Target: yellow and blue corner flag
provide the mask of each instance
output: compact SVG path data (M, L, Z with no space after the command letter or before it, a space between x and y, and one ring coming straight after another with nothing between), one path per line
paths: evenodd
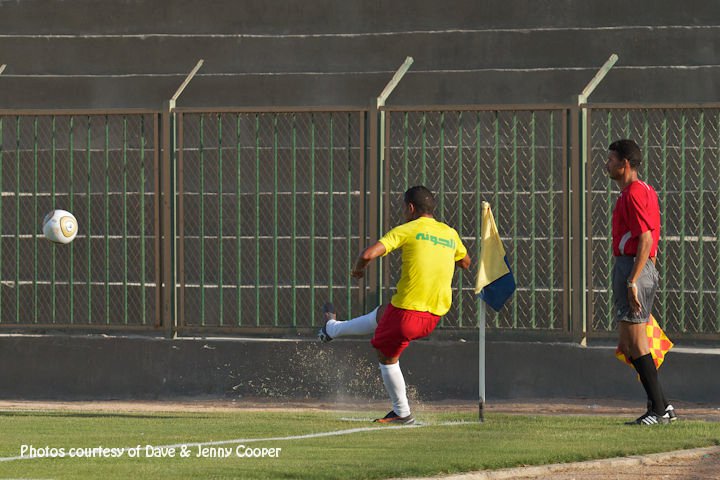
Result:
M498 312L514 292L516 287L514 277L507 260L506 254L488 202L483 202L483 208L481 238L481 248L475 293L494 310Z

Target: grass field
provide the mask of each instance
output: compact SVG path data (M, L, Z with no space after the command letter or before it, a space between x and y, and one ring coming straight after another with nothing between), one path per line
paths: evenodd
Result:
M419 426L390 428L374 425L365 420L384 412L254 411L183 413L148 413L47 411L0 411L0 478L267 478L368 479L436 474L572 461L674 450L720 444L720 422L680 421L673 425L647 428L623 426L623 419L601 416L536 416L491 414L483 424L476 423L472 413L421 413ZM126 447L119 458L70 458L70 448L99 447ZM65 458L18 459L23 445L64 449ZM227 458L197 457L198 447L193 443L223 442L205 447L229 448ZM282 449L264 458L238 457L236 448L240 444L248 448ZM176 445L175 457L147 457L146 445L159 446ZM127 448L140 446L139 457L132 458ZM180 458L181 445L187 446L188 458ZM253 453L241 448L240 454ZM327 432L329 436L311 436Z

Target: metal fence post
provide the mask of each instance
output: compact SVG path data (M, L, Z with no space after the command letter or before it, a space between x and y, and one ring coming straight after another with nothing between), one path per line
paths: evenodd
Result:
M585 343L588 339L588 336L592 334L592 329L594 314L594 305L595 299L593 279L593 232L592 223L593 219L592 210L593 195L592 190L592 167L590 162L592 158L591 147L592 140L591 125L591 112L590 108L582 108L583 134L581 138L582 144L581 150L583 157L585 188L585 208L584 212L585 216L586 237L585 248L585 277L584 285L586 290L585 301Z
M163 325L167 337L172 338L176 336L178 331L177 278L177 232L177 169L175 153L178 147L175 109L177 100L202 66L205 60L200 59L181 84L169 101L163 103L162 124L162 149L161 180L162 202L161 212L162 250L162 285L162 317Z
M381 155L380 144L382 135L377 102L377 98L371 98L367 120L368 127L369 149L365 187L368 191L367 216L367 234L371 241L379 239L382 207L382 190L380 180L381 171L380 160ZM382 258L375 262L371 262L368 267L365 281L367 286L367 297L371 306L365 305L366 309L373 305L379 305L382 301L382 281L381 277L382 267ZM360 250L366 247L364 238L360 237ZM364 190L361 195L365 194Z
M359 183L359 198L358 207L359 211L358 220L358 247L361 248L364 244L367 233L368 224L367 219L366 194L367 190L366 183L367 179L366 166L368 163L368 147L369 141L368 137L369 115L369 111L364 111L359 114ZM365 282L363 279L358 290L358 300L364 312L367 306L364 302L367 297L365 294ZM348 275L352 268L353 252L347 251ZM347 305L349 312L351 309L351 303L349 295ZM348 235L348 246L351 245L349 232Z
M174 215L175 211L175 183L176 179L174 162L175 134L173 115L174 101L170 100L163 105L161 138L162 136L162 156L160 172L162 198L161 205L161 259L162 281L161 285L162 313L162 322L167 338L173 338L176 332L175 323L177 309L175 291L176 281L175 258L175 236L176 228Z
M572 261L571 248L572 244L570 234L572 225L570 213L572 202L572 172L574 145L573 124L572 110L567 109L563 111L562 133L563 153L562 187L564 192L562 206L562 220L563 255L562 264L562 314L563 330L572 335L573 330L572 315L571 269Z
M367 185L369 190L368 221L368 233L371 242L378 239L384 227L385 207L384 203L385 187L385 159L386 131L384 106L387 99L409 69L413 62L412 57L407 57L377 98L371 98L368 114L369 158L367 172ZM368 293L373 305L380 305L383 301L383 260L381 258L369 265L366 277L369 287ZM364 241L361 237L360 241L362 250Z
M163 120L164 116L161 112L154 115L153 142L154 151L153 156L153 171L154 193L153 203L154 223L154 239L153 243L154 251L154 266L155 272L154 276L155 286L155 320L154 325L156 329L160 329L163 324L162 299L163 292L162 283L162 261L161 257L162 247L162 232L161 209L162 185L160 176L162 156L160 141L162 134Z
M573 316L573 338L582 345L587 344L588 321L593 321L589 318L588 303L588 297L592 295L587 289L591 266L588 251L591 245L591 240L587 235L589 230L587 226L590 219L591 206L589 202L590 179L587 174L589 153L589 115L587 105L588 98L618 60L617 54L612 54L578 96L577 101L577 121L572 123L578 124L578 135L572 137L578 142L574 157L577 161L572 162L575 166L575 184L573 218L573 241L574 253L571 257L576 264L573 269L572 283L578 292L573 297L575 301L572 308Z
M570 112L570 142L572 150L570 172L570 230L571 234L570 249L570 295L571 321L570 325L573 341L581 344L585 343L586 308L585 284L586 274L585 251L585 191L583 155L582 151L583 147L580 108L572 108Z

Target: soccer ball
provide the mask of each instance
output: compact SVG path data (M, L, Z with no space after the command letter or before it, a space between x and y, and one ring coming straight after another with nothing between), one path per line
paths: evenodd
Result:
M45 216L42 225L42 230L46 239L54 243L67 244L73 241L77 234L78 226L76 218L68 211L58 209L50 212Z

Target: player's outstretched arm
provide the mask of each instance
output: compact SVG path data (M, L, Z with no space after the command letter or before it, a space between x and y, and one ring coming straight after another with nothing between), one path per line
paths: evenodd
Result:
M356 260L356 263L351 273L352 278L362 278L364 275L364 269L372 260L383 255L386 251L385 247L381 242L377 242L363 250Z

